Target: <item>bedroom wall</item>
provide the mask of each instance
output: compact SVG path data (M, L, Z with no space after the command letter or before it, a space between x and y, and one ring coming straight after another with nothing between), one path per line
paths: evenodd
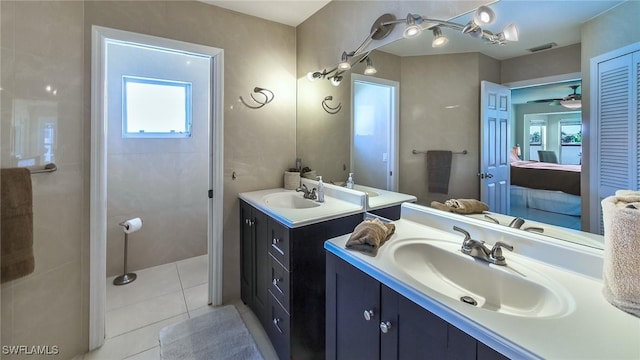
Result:
M525 120L525 116L534 114L538 114L546 120L562 118L568 118L565 114L558 117L554 117L548 116L552 110L555 113L575 113L575 110L568 109L561 106L556 106L552 108L547 103L532 103L530 104L518 104L513 106L514 112L515 135L513 144L520 144L523 152L523 159L530 159L525 145L528 140L528 127ZM549 144L550 149L555 149L558 145L558 140L554 138L553 141L550 136L548 146ZM548 134L558 134L549 129L548 128ZM570 115L571 118L581 116L579 115ZM551 121L548 125L552 125Z

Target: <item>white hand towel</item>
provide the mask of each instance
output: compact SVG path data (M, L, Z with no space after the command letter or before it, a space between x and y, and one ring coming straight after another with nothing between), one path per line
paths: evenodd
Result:
M604 247L603 278L604 285L603 292L604 297L613 305L640 318L640 192L619 191L617 196L612 196L602 200L605 242Z

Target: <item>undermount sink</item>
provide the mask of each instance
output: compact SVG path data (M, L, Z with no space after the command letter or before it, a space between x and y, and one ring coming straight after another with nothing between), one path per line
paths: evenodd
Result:
M267 206L280 208L295 209L305 209L312 208L320 206L320 204L310 199L305 199L302 193L296 192L282 192L280 193L276 193L264 196L263 200Z
M439 293L472 306L508 315L534 318L561 316L569 311L571 300L569 293L563 288L533 270L510 259L507 251L506 256L507 266L494 265L461 253L459 244L439 240L415 238L395 241L387 252L396 266L413 279Z

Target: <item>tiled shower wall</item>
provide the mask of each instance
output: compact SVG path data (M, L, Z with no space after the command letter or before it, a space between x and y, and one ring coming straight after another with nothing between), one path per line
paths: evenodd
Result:
M1 0L0 4L1 96L2 167L14 166L13 149L14 108L17 104L30 110L28 120L45 110L45 117L56 125L55 161L59 169L56 173L34 175L34 238L36 269L32 275L2 285L1 345L58 345L61 353L46 359L70 358L88 349L89 233L91 26L97 25L201 44L224 49L224 107L225 135L224 214L214 214L224 219L223 302L239 299L239 271L238 192L282 186L282 173L295 162L296 92L296 61L295 28L263 20L193 1L13 1ZM249 110L238 103L238 95L246 98L255 86L267 87L276 94L275 100L261 110ZM230 177L234 171L237 176L235 181Z
M88 218L85 210L88 203L88 168L84 162L86 145L83 131L86 124L84 116L84 41L83 3L78 1L56 2L28 2L1 1L1 88L2 167L17 166L18 156L24 159L35 157L38 149L20 142L36 139L43 121L53 128L53 145L51 150L58 168L54 173L32 175L33 188L34 237L35 272L25 277L2 285L2 345L59 345L60 353L59 358L68 358L83 350L87 343L88 293L87 278ZM21 140L19 132L27 132Z

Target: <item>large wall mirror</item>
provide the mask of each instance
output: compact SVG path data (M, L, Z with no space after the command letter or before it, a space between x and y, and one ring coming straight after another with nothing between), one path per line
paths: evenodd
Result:
M593 50L592 35L585 36L584 23L595 18L620 5L624 1L587 1L579 3L560 1L500 1L490 5L499 17L490 30L500 30L509 23L516 23L520 31L520 41L503 46L488 44L457 31L443 28L442 33L449 38L447 46L438 48L431 47L434 34L425 30L419 38L398 40L373 50L369 56L378 72L372 76L398 82L400 86L399 105L400 114L398 156L399 170L398 191L416 196L420 204L428 206L433 200L441 202L453 198L480 198L480 152L484 144L480 129L480 84L483 80L505 85L511 89L511 114L508 144L514 156L511 160L525 164L529 162L539 163L545 151L553 153L557 159L546 161L556 166L569 165L579 188L531 195L527 184L514 186L510 191L512 208L500 222L506 225L514 216L580 231L585 209L581 206L580 173L588 159L583 150L582 109L562 106L560 100L572 94L581 95L590 90L582 87L589 69L583 69L583 49ZM347 76L336 88L326 81L312 83L300 78L298 85L298 110L297 153L329 181L344 182L350 171L349 165L352 83ZM450 150L454 152L448 193L444 194L428 192L425 150ZM343 105L338 114L327 114L316 100L330 94L335 102ZM578 242L602 249L602 244L586 235ZM449 20L464 24L471 20L472 14L468 13ZM366 64L360 63L352 66L351 73L363 74ZM566 237L549 231L543 235Z

